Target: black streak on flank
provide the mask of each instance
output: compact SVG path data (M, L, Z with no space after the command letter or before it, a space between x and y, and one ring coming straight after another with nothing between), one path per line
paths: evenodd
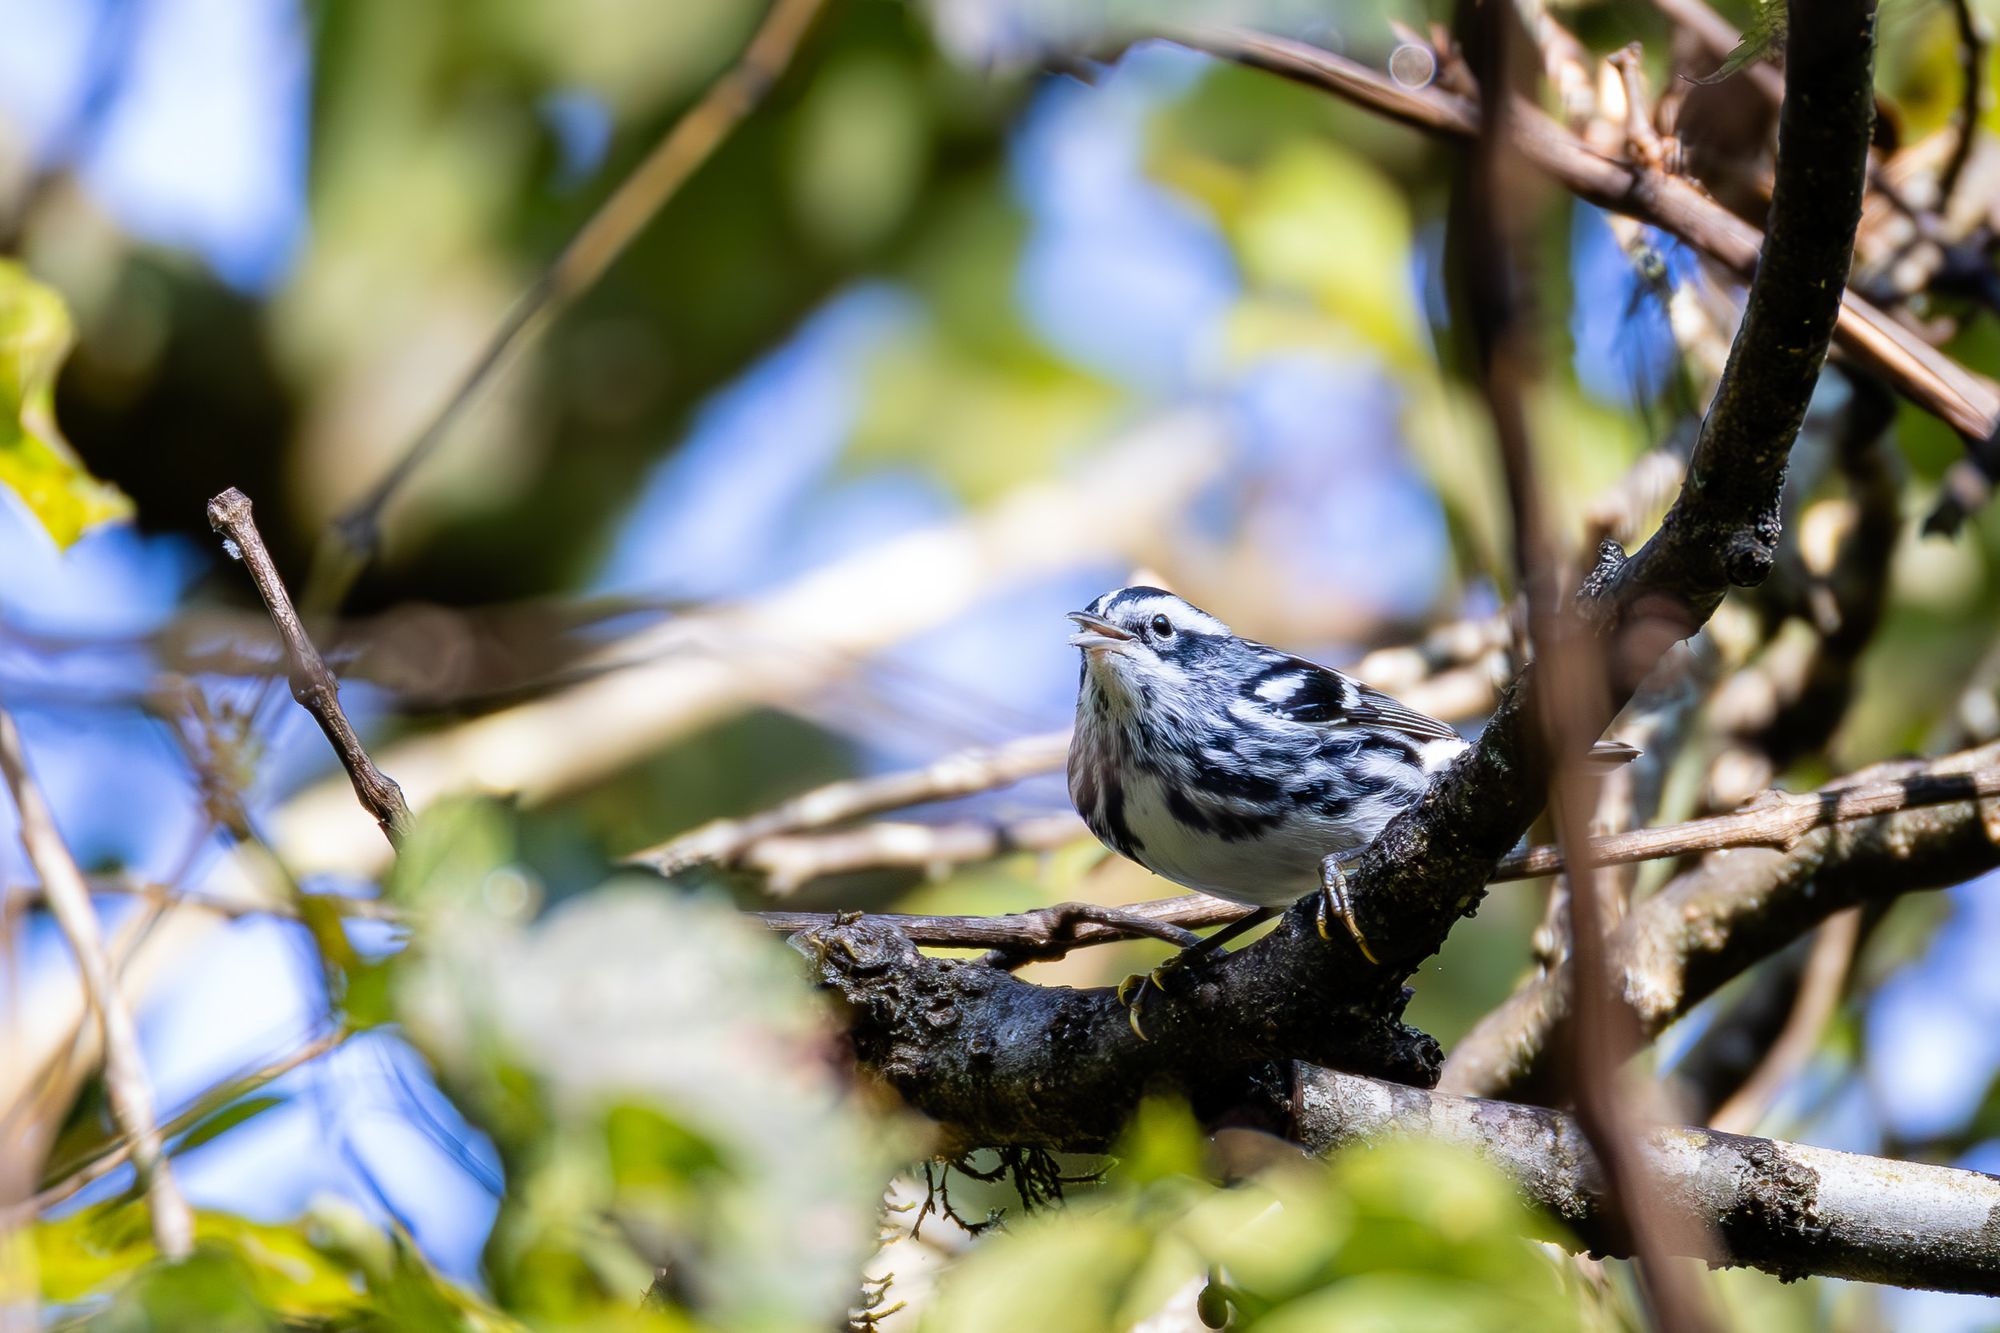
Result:
M1201 789L1219 796L1238 799L1253 804L1269 804L1282 798L1285 790L1278 781L1256 775L1241 768L1230 768L1218 766L1204 766L1194 771L1193 783Z
M1134 834L1125 817L1123 786L1113 769L1106 773L1103 788L1103 828L1100 836L1107 835L1115 848L1130 859L1137 859L1136 853L1144 845Z
M1196 804L1177 788L1169 788L1167 792L1168 809L1173 818L1182 824L1195 830L1204 832L1212 831L1213 826L1210 820Z

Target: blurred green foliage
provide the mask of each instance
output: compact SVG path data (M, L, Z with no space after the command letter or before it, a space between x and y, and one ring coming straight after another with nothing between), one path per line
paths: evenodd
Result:
M858 1104L839 1071L835 1033L808 991L799 958L724 901L651 892L641 882L612 883L534 918L539 889L514 856L508 815L488 802L445 803L422 818L391 877L390 894L417 922L409 947L395 956L395 1010L410 1038L430 1057L453 1101L495 1139L510 1181L487 1253L496 1299L539 1327L594 1327L654 1285L666 1305L716 1327L777 1330L818 1325L847 1308L873 1234L883 1180L915 1142Z
M1328 1164L1288 1157L1231 1186L1211 1184L1204 1137L1183 1109L1154 1103L1134 1121L1109 1188L1015 1225L977 1249L947 1275L923 1327L960 1333L1034 1328L1043 1333L1086 1333L1131 1327L1200 1283L1202 1310L1213 1316L1227 1309L1232 1329L1283 1330L1574 1330L1617 1327L1615 1297L1579 1299L1578 1281L1558 1252L1531 1238L1559 1233L1521 1207L1510 1184L1482 1162L1435 1145L1396 1141L1342 1152Z

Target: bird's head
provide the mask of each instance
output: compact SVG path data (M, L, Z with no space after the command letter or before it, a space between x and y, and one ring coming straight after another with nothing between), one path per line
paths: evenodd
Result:
M1079 630L1068 641L1082 651L1084 671L1105 688L1118 693L1144 695L1139 685L1149 682L1160 686L1187 685L1199 677L1226 667L1233 656L1251 657L1250 650L1219 620L1173 594L1154 587L1136 586L1120 589L1097 598L1084 610L1068 614Z

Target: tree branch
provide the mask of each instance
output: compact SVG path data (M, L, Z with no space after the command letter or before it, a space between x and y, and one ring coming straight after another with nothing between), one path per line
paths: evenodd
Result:
M1670 233L1748 281L1757 272L1763 239L1756 230L1681 178L1602 155L1533 106L1523 104L1512 119L1512 133L1523 158L1580 199L1638 219ZM1380 115L1421 130L1467 138L1480 132L1478 110L1467 98L1436 88L1410 90L1356 61L1303 43L1238 28L1205 27L1170 31L1167 36L1190 47L1332 93ZM1843 351L1917 405L1946 422L1969 442L1985 440L2000 424L2000 387L1942 354L1852 291L1845 291L1835 336Z
M1696 1257L1759 1269L1789 1279L1812 1275L1961 1292L2000 1294L2000 1235L1990 1223L2000 1207L2000 1178L1973 1171L1901 1162L1700 1129L1662 1127L1649 1132L1646 1153L1666 1209L1688 1221L1713 1223L1721 1252ZM1474 1149L1511 1177L1528 1197L1575 1228L1592 1247L1602 1245L1600 1172L1574 1119L1547 1109L1447 1095L1325 1070L1308 1070L1298 1077L1299 1125L1307 1147L1322 1152L1395 1133L1416 1134Z
M1788 852L1748 849L1712 858L1634 908L1613 939L1612 968L1638 1019L1642 1038L1650 1038L1732 978L1849 905L1890 900L1904 893L1949 886L2000 865L2000 810L1994 803L1992 767L2000 762L2000 744L1990 744L1926 764L1888 765L1856 776L1872 791L1900 781L1942 792L1961 782L1957 799L1921 808L1905 808L1810 831ZM1505 1096L1538 1084L1546 1070L1550 1035L1565 1016L1565 977L1560 970L1528 983L1479 1023L1454 1049L1440 1086L1458 1093Z
M102 1041L105 1083L114 1117L127 1139L140 1186L147 1195L155 1244L169 1261L187 1257L193 1245L193 1215L175 1185L162 1149L152 1092L139 1047L135 1024L107 955L86 884L27 765L13 716L0 708L0 769L18 810L21 840L42 884L52 910L75 955L87 997L98 1018Z
M284 643L289 686L294 699L313 716L328 739L351 782L355 795L394 848L408 832L411 817L400 787L374 765L339 703L337 682L304 627L254 521L250 499L233 486L211 500L206 510L211 527L224 536L229 551L244 562Z

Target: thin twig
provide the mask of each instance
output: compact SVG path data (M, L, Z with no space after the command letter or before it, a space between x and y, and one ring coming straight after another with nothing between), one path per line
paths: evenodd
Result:
M410 813L399 786L374 765L340 705L337 682L304 627L254 521L251 502L239 489L231 487L208 502L207 515L212 528L223 534L233 554L244 562L284 643L289 686L294 699L316 719L349 777L358 801L376 821L393 848L399 846L410 825Z
M1097 909L1087 904L1064 904L1001 916L955 916L890 913L865 915L866 920L892 926L920 947L1000 949L1009 953L1052 957L1070 949L1143 937L1160 938L1179 945L1183 938L1175 933L1235 921L1252 909L1196 892L1129 905L1115 910ZM765 926L782 934L793 934L859 918L864 914L770 911L753 914Z
M308 1042L282 1058L213 1087L200 1095L184 1110L159 1129L160 1137L169 1139L186 1131L216 1110L251 1093L334 1049L352 1035L353 1029L341 1027ZM24 1224L120 1168L133 1157L133 1138L126 1134L108 1144L97 1155L77 1165L62 1178L11 1209L0 1212L0 1233Z
M767 892L783 897L818 878L861 871L902 868L935 869L989 860L1019 852L1046 852L1088 836L1088 829L1075 813L1063 810L1012 820L966 820L943 824L927 824L904 821L879 821L854 828L814 834L773 836L757 842L732 864L763 875Z
M1790 1080L1806 1065L1839 1004L1861 931L1862 908L1852 907L1830 917L1819 927L1787 1022L1752 1076L1708 1119L1712 1129L1739 1134L1752 1134Z
M400 909L385 900L328 893L303 894L285 898L258 898L224 897L174 889L164 884L117 874L86 876L86 887L91 896L125 895L162 907L200 911L231 919L260 915L299 920L301 901L325 905L334 914L345 919L400 923L405 919ZM12 908L32 908L47 903L47 894L41 885L16 885L0 890L0 895Z
M1813 830L1894 813L1966 801L2000 799L2000 766L1965 772L1922 772L1886 781L1831 786L1809 794L1769 793L1741 811L1672 825L1596 837L1589 842L1591 862L1602 867L1742 848L1790 849ZM1034 947L1052 940L1037 912L998 916L867 914L902 929L915 943L929 947ZM1125 912L1192 929L1231 923L1251 909L1201 894L1187 894L1129 905ZM1502 860L1492 876L1494 882L1537 878L1563 871L1565 858L1559 845L1540 845ZM768 927L786 934L831 925L839 914L773 911L755 914ZM1087 926L1064 938L1075 948L1131 938L1133 932Z
M1951 155L1940 172L1935 210L1941 217L1949 213L1952 198L1977 141L1984 91L1985 42L1971 0L1950 0L1958 30L1962 85L1957 134Z
M822 0L775 0L737 63L720 75L674 123L650 153L589 218L553 262L521 296L442 407L377 484L334 523L334 534L345 550L327 550L311 584L311 604L319 608L335 606L378 547L381 514L399 487L429 456L504 359L511 347L545 316L551 316L593 285L732 131L751 113L783 72L821 6Z
M17 807L22 844L43 885L52 910L77 959L85 992L98 1017L104 1056L104 1076L111 1109L128 1142L140 1185L147 1195L155 1242L163 1257L176 1261L191 1252L194 1220L162 1154L151 1089L139 1047L135 1025L109 962L85 882L27 765L13 716L0 708L0 767Z
M1590 843L1592 860L1599 865L1631 863L1735 848L1766 847L1787 850L1813 829L1902 810L2000 796L2000 769L1983 769L1969 774L1929 773L1888 781L1846 786L1834 785L1803 796L1769 791L1739 811L1657 828L1636 830L1595 838ZM1496 871L1495 881L1562 873L1565 862L1559 846L1543 845L1503 860Z
M761 841L823 828L865 815L927 802L950 799L1007 786L1031 776L1060 769L1066 758L1070 736L1067 730L1017 739L1002 745L958 752L923 767L876 777L848 779L814 789L753 816L737 820L717 820L629 858L632 862L652 865L666 875L696 863L736 864Z

